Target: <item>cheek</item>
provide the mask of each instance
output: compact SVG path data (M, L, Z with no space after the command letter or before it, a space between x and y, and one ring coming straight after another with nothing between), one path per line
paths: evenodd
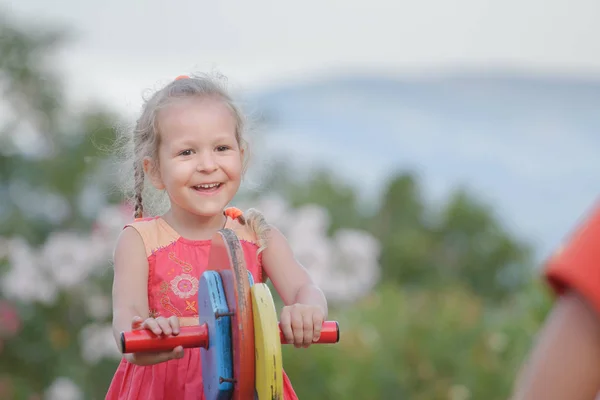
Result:
M241 160L237 157L231 157L233 158L227 160L227 163L225 167L226 172L230 179L234 179L238 180L241 178L242 170L242 164Z
M162 170L163 175L165 183L182 183L187 181L192 173L193 168L190 168L191 163L167 163Z

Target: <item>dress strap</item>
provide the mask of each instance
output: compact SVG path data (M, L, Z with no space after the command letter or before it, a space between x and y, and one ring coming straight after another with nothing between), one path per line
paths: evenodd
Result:
M148 218L139 219L131 223L125 225L124 229L130 227L136 230L142 238L145 247L146 253L148 257L155 251L170 244L179 238L179 235L175 232L159 217L150 217Z

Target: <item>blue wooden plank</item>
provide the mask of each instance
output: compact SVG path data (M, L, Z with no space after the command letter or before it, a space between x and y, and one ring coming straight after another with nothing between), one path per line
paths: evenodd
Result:
M204 393L206 400L225 400L231 398L233 391L233 362L231 336L231 317L227 315L229 311L226 300L221 277L217 271L207 271L202 274L199 284L198 299L200 324L206 323L208 327L208 349L201 349L202 374L204 387Z

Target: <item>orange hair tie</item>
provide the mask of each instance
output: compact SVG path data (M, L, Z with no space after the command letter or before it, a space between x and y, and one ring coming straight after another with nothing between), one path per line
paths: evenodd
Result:
M175 81L183 79L189 79L190 77L186 75L180 75L176 77L175 80Z
M230 207L226 209L225 208L224 214L234 220L238 219L239 217L243 215L243 212L239 209L234 207Z

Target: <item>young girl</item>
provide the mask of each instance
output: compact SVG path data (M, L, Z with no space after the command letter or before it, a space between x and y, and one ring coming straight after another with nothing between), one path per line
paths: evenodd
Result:
M192 77L182 76L170 83L146 102L132 136L133 149L135 221L124 228L118 240L114 254L113 323L115 339L118 344L120 331L147 329L157 334L177 335L181 326L198 325L197 280L206 268L212 235L222 228L231 228L242 242L247 267L256 282L264 281L269 278L285 304L280 316L281 327L287 340L297 347L306 347L319 338L322 324L328 312L326 298L302 266L296 261L284 236L275 227L269 226L259 212L250 209L245 215L235 208L226 208L238 190L246 165L247 145L244 139L244 118L218 80L207 77ZM199 350L178 347L169 352L146 354L128 354L121 360L108 391L107 399L203 399L203 387ZM163 215L143 218L144 204L142 196L146 180L158 191L165 191L171 207ZM297 398L284 372L285 400Z
M551 287L558 296L556 304L541 331L533 350L518 379L513 400L563 400L594 400L600 391L600 207L591 216L572 236L566 245L548 261L545 271L545 275Z

